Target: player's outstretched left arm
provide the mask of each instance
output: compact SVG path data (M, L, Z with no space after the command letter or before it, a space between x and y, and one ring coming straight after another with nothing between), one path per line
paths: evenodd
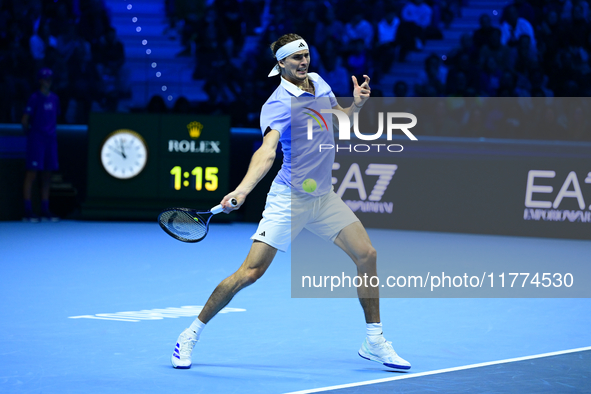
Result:
M369 98L371 93L371 89L369 83L371 78L367 75L364 75L365 81L359 86L356 76L352 76L353 88L353 102L351 106L347 108L343 108L339 105L338 105L332 109L338 109L346 113L348 117L352 120L354 112L359 112L361 108Z
M276 151L280 137L280 133L276 130L272 130L264 136L262 146L253 154L247 173L237 188L222 199L221 203L224 208L224 212L227 213L239 208L243 203L247 196L267 173L270 169L275 159ZM229 202L230 198L235 198L237 201L236 207L232 207Z

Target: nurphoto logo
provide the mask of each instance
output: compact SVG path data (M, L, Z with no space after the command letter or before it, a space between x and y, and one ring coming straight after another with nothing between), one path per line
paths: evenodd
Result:
M365 141L374 141L378 140L382 137L384 130L384 118L386 118L386 140L391 141L394 130L400 130L412 141L418 140L409 129L413 128L417 124L417 120L416 116L410 113L402 112L389 112L385 114L382 112L378 112L378 130L373 134L362 134L359 129L359 117L356 111L353 116L353 131L357 139ZM328 129L327 124L322 114L330 113L336 116L338 122L339 140L347 141L351 140L351 124L349 118L343 111L328 109L321 109L321 114L307 107L305 108L315 113L311 114L306 112L304 113L312 118L307 121L307 139L312 141L314 132L313 128L314 126L313 119L320 127L321 132L324 128ZM335 149L336 152L343 151L365 153L363 152L375 151L379 152L383 150L393 153L402 152L403 146L399 144L384 144L375 143L371 144L349 144L345 145L319 144L319 151ZM410 123L394 123L394 119L409 119Z

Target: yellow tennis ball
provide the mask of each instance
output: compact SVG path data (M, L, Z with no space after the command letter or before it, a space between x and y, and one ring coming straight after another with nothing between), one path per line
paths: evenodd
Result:
M305 180L302 185L304 191L310 193L314 192L316 190L317 186L316 180L309 178Z

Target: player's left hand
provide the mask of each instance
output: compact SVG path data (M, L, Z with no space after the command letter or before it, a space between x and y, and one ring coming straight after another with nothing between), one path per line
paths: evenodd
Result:
M352 76L353 86L353 91L354 103L360 108L369 98L371 93L371 89L369 85L370 77L364 74L365 81L359 86L356 76Z

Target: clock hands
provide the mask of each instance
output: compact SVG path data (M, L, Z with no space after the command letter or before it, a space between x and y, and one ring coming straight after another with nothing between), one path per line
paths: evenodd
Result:
M125 158L125 157L121 151L110 145L108 147L115 152L121 155Z
M127 158L124 147L123 142L123 140L119 140L120 149L119 150L114 147L110 145L108 147L115 152L119 154L125 159Z
M122 157L126 159L125 151L124 148L123 139L120 139L121 153Z

